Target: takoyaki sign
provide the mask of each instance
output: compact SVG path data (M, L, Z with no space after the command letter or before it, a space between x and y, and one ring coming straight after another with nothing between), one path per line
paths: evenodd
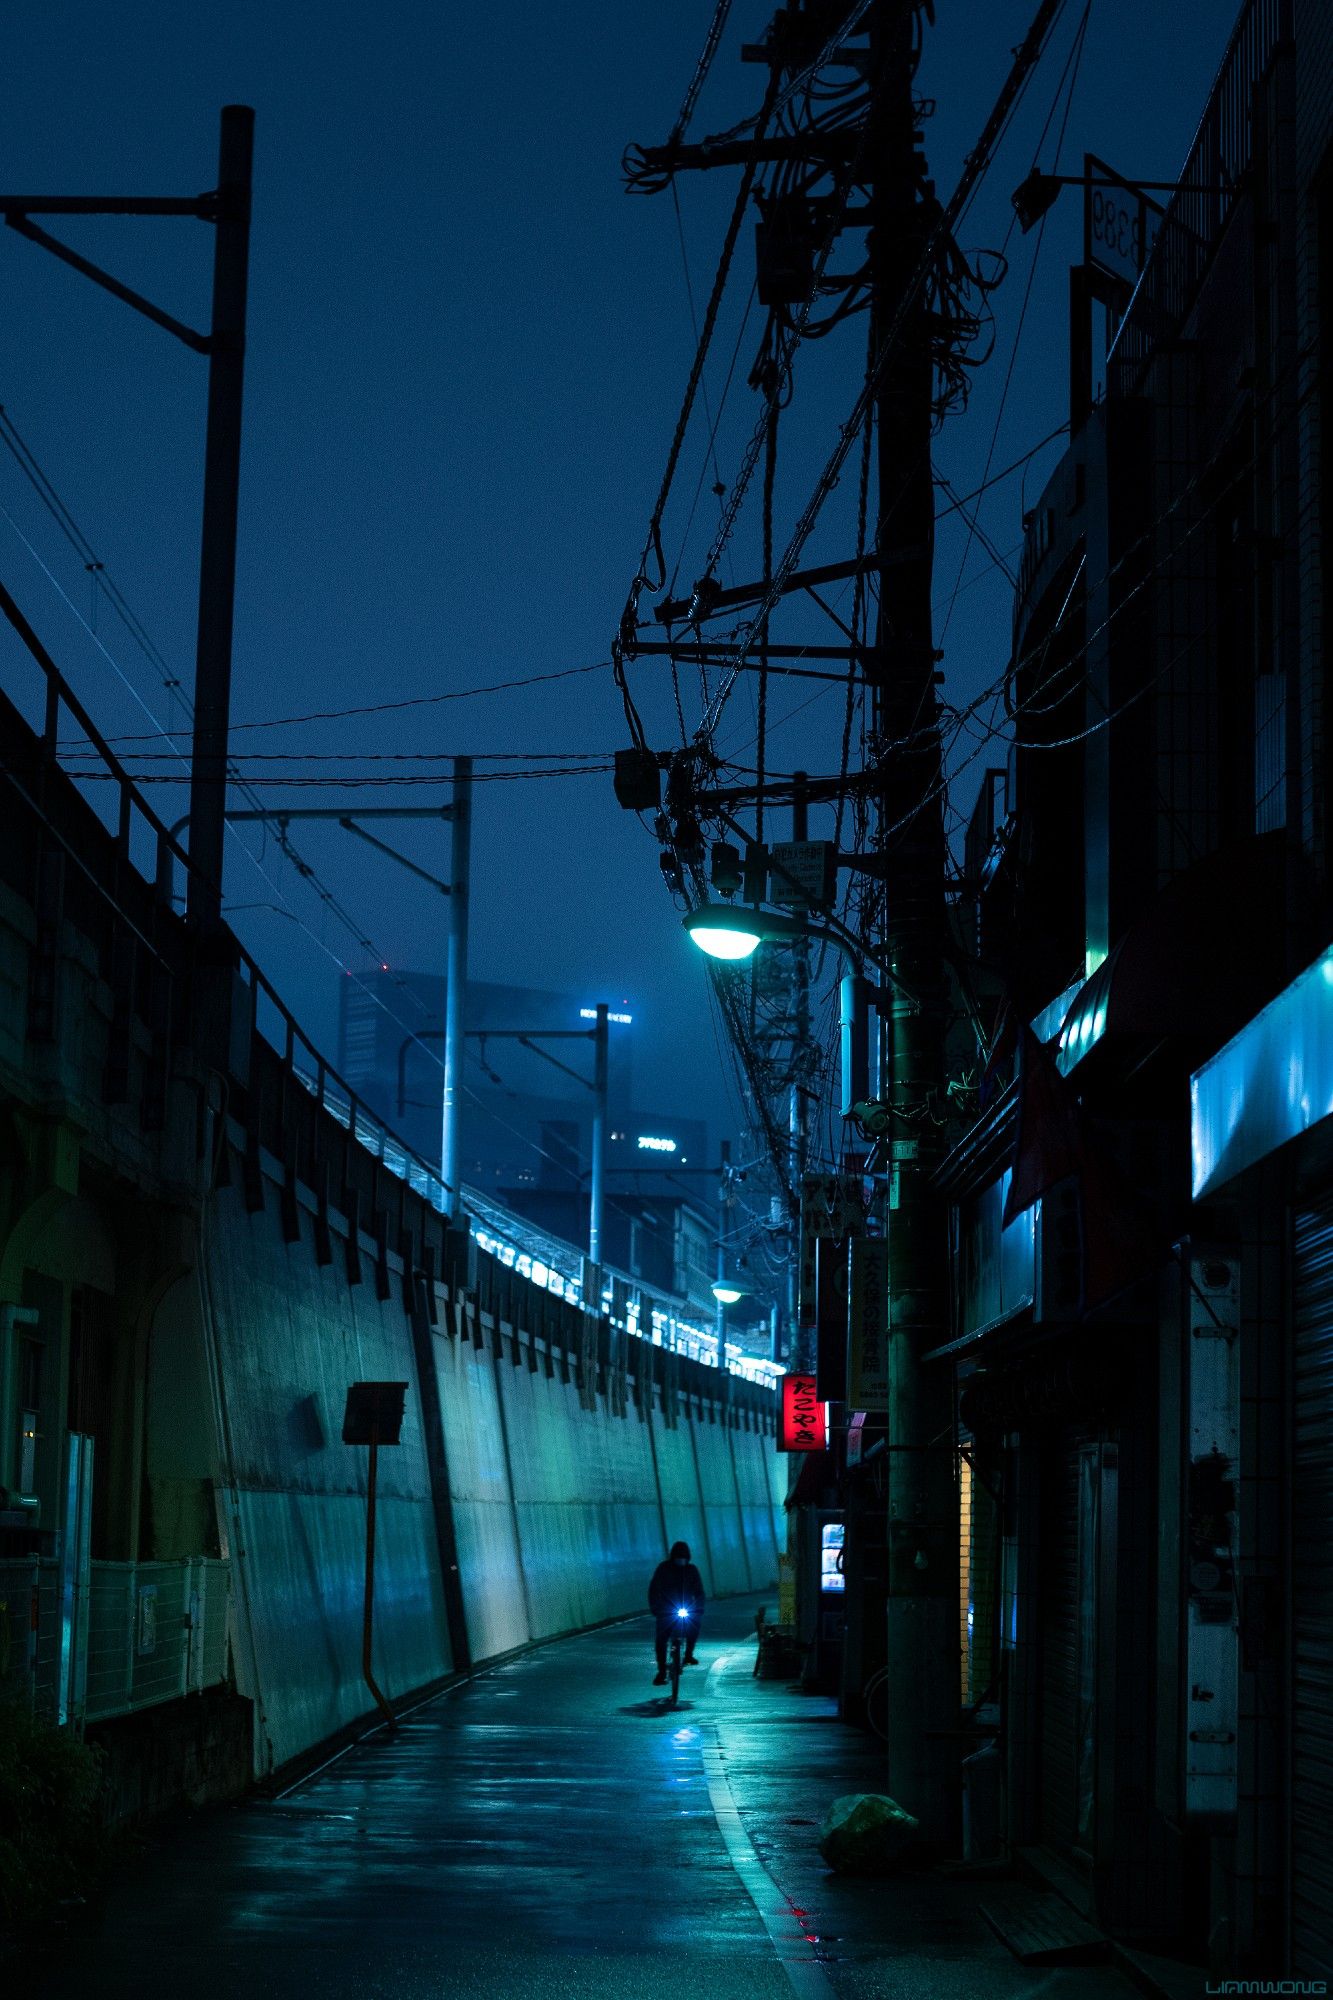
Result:
M781 1380L781 1413L778 1448L782 1452L801 1452L823 1450L827 1445L827 1412L825 1403L818 1398L815 1374L787 1374Z

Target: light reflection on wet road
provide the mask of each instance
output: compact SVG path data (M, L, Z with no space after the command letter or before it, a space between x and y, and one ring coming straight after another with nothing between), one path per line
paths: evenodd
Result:
M374 2000L493 2000L636 2000L675 1978L707 2000L791 2000L792 1989L716 1824L704 1768L708 1664L751 1628L751 1605L713 1606L697 1672L685 1675L680 1710L667 1712L655 1688L648 1620L550 1646L487 1674L407 1718L393 1738L374 1738L285 1799L202 1814L157 1836L119 1872L102 1925L71 1933L37 1975L42 2000L113 1994L177 2000Z

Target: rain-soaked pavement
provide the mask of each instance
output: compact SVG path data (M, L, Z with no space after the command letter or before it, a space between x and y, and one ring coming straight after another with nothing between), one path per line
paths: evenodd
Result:
M605 2000L645 2000L671 1982L700 2000L1017 2000L1128 2000L1133 1988L1110 1966L1022 1967L977 1914L982 1886L923 1872L873 1884L830 1877L814 1848L815 1821L831 1797L883 1784L874 1744L836 1723L831 1702L752 1679L754 1600L711 1606L697 1670L686 1672L680 1709L670 1712L654 1687L648 1619L550 1645L482 1675L411 1714L392 1738L373 1737L282 1798L200 1813L160 1828L118 1868L103 1916L62 1933L12 1989L60 2000L110 1995L152 2000Z

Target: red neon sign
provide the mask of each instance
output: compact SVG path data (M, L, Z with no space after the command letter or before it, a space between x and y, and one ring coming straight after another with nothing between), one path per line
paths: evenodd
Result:
M778 1447L781 1452L800 1452L822 1450L827 1446L827 1406L817 1397L816 1378L813 1374L787 1374L781 1380L781 1420Z

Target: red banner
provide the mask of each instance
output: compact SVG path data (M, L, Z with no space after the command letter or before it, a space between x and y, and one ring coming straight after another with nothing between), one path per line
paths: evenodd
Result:
M827 1448L826 1405L818 1398L816 1380L814 1374L786 1374L781 1380L781 1414L778 1448L780 1452L800 1452L821 1451Z

